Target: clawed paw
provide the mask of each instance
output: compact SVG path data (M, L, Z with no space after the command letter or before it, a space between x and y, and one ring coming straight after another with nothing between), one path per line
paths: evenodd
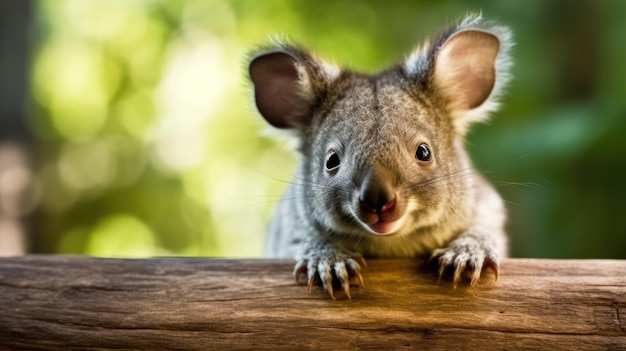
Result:
M321 283L323 287L329 294L332 299L336 299L334 292L333 283L338 283L341 288L349 299L351 299L350 290L351 280L359 287L363 287L363 279L361 273L361 268L367 267L366 263L362 256L357 254L337 253L328 256L314 255L300 259L295 265L293 274L298 284L301 284L299 277L306 272L308 289L310 293L314 285Z
M453 242L447 247L433 251L430 261L437 259L439 266L439 277L438 284L448 270L453 270L453 279L452 277L453 287L456 289L464 274L469 274L470 283L469 288L474 287L478 281L482 272L483 268L489 268L494 272L496 281L498 279L499 267L499 256L496 250L490 247L481 245L475 240L471 238L463 238Z

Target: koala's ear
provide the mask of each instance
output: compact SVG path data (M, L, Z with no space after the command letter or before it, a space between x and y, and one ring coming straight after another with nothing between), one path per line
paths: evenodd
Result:
M418 82L428 82L422 87L443 101L445 110L452 118L458 133L464 134L472 122L484 120L490 113L498 108L497 100L509 78L509 69L512 64L507 53L512 45L511 35L506 27L482 25L480 16L470 16L457 26L449 30L430 45L427 45L411 54L405 63L404 68L408 76Z
M327 87L328 83L338 75L339 70L332 66L322 62L301 51L290 48L266 52L255 57L251 61L249 67L249 74L254 87L255 101L260 114L274 127L286 129L299 128L307 124L311 107Z
M487 99L494 88L496 77L496 58L499 52L500 42L495 35L481 30L469 29L455 33L447 39L436 55L434 66L433 78L437 89L441 91L449 102L448 108L452 112L461 112L474 109L482 105Z
M298 69L296 67L296 59L288 53L280 51L275 51L262 54L256 57L250 62L249 69L250 78L254 85L255 100L257 108L263 117L272 125L278 128L289 128L298 123L297 122L298 115L297 111L303 107L306 103L305 98L297 91L300 89L298 81L299 77Z

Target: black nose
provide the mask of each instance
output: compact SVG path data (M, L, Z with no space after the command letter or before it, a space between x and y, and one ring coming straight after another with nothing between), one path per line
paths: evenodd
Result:
M395 204L395 191L390 173L383 168L379 167L372 167L367 172L361 185L359 199L362 210L368 212L375 212L379 213L390 210Z

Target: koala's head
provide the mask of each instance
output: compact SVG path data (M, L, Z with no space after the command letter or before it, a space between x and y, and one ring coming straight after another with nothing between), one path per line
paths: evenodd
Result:
M405 232L410 228L436 225L459 208L471 190L471 165L463 147L463 138L472 122L485 119L497 106L497 98L508 77L509 32L505 28L481 24L479 17L471 17L446 31L409 55L405 62L373 76L340 69L297 47L281 44L254 57L250 62L249 71L254 87L256 105L261 114L273 127L295 131L300 139L300 150L303 155L302 172L295 181L301 187L296 195L305 197L313 220L327 229L345 234L386 235Z

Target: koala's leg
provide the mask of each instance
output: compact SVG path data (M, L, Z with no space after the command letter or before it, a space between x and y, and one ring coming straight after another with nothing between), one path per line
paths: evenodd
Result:
M437 259L439 264L439 281L449 268L454 269L453 284L455 289L463 274L467 270L472 272L470 280L470 287L474 286L479 280L483 268L487 267L494 271L496 280L498 279L500 259L506 256L506 236L504 232L505 212L503 201L493 188L480 178L479 189L476 195L475 225L463 232L449 243L447 247L434 250L430 260Z
M338 280L347 297L351 300L350 289L350 280L355 278L358 286L363 286L363 279L360 272L362 267L366 267L365 261L360 254L346 251L332 243L315 236L310 236L302 245L296 256L297 261L293 273L296 280L299 284L299 277L306 272L307 280L307 284L310 292L312 288L317 282L321 282L324 288L334 300L333 283L334 279Z

